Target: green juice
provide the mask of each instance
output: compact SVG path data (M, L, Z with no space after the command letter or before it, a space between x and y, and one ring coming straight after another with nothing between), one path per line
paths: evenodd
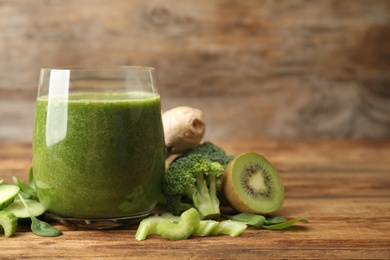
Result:
M132 92L128 93L74 93L69 95L67 99L60 99L41 97L37 99L35 126L33 142L33 171L39 199L50 212L61 217L78 218L102 218L125 217L147 213L155 206L161 193L162 184L161 182L165 167L165 155L163 131L161 117L160 97L156 94L141 92Z

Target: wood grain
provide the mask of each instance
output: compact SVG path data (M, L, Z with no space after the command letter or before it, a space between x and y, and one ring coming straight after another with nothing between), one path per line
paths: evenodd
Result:
M164 110L181 105L188 105L202 109L206 114L208 138L231 139L269 138L288 139L344 138L353 139L390 137L389 51L390 39L390 0L376 0L374 5L368 0L292 1L247 0L183 1L179 3L173 0L146 1L138 0L115 0L111 1L97 0L92 4L86 0L39 0L34 2L22 0L0 0L0 135L0 139L31 141L32 135L36 91L40 67L71 65L146 65L157 67L158 82Z
M156 235L149 236L147 240L139 242L134 239L137 226L117 230L101 231L77 230L56 224L59 229L63 230L64 235L56 238L44 238L33 235L29 230L28 225L20 225L15 236L11 238L0 237L1 259L25 258L30 259L54 258L81 259L101 258L114 259L166 259L246 259L250 258L277 259L386 259L390 258L390 165L388 161L390 157L390 139L384 139L375 141L350 141L344 140L300 141L252 140L235 141L217 140L213 141L234 155L250 150L263 153L278 169L286 187L286 197L283 206L276 214L289 218L305 217L309 219L310 224L300 224L286 230L278 231L247 229L241 236L234 238L226 236L204 237L195 236L183 241L167 241ZM27 171L31 162L31 143L0 142L0 177L8 183L14 175L27 182Z

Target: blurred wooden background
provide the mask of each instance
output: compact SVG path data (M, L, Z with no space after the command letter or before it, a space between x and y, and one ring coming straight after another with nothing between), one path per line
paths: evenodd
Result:
M31 141L39 71L41 67L73 65L144 65L156 67L160 92L164 110L181 105L197 107L205 112L207 123L207 139L275 138L282 139L306 138L377 138L390 137L390 0L384 0L244 0L177 1L173 0L93 0L0 0L0 140Z

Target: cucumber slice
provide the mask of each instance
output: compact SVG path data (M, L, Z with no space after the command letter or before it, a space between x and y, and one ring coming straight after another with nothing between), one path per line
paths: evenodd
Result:
M0 185L0 210L1 210L11 204L14 200L20 190L21 189L17 186L9 184L4 184Z
M4 211L0 211L0 227L4 233L6 237L10 237L16 232L17 226L17 219L13 213L9 213Z
M35 200L27 199L25 199L26 204L29 210L29 211L27 210L21 200L17 199L18 200L13 200L15 201L3 210L7 212L13 213L16 217L21 219L30 218L30 216L29 212L35 217L37 217L41 215L45 212L45 209L43 205L39 202Z

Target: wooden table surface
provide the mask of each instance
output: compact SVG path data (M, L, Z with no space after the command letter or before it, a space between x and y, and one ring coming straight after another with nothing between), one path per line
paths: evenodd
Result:
M286 188L285 202L277 214L289 218L306 217L310 224L300 224L286 230L278 231L246 229L241 236L234 238L227 236L193 237L183 241L169 241L156 236L151 236L145 241L134 240L136 226L124 229L104 231L76 230L55 224L59 229L63 230L64 235L54 238L45 238L34 235L26 225L19 226L17 233L11 238L0 237L0 259L29 258L115 258L176 259L274 258L370 259L381 259L390 258L390 140L362 141L287 141L250 140L246 141L214 141L227 151L235 155L248 151L256 151L265 155L279 171ZM12 183L11 177L16 176L27 182L27 172L31 162L31 144L0 142L0 178L7 183Z

